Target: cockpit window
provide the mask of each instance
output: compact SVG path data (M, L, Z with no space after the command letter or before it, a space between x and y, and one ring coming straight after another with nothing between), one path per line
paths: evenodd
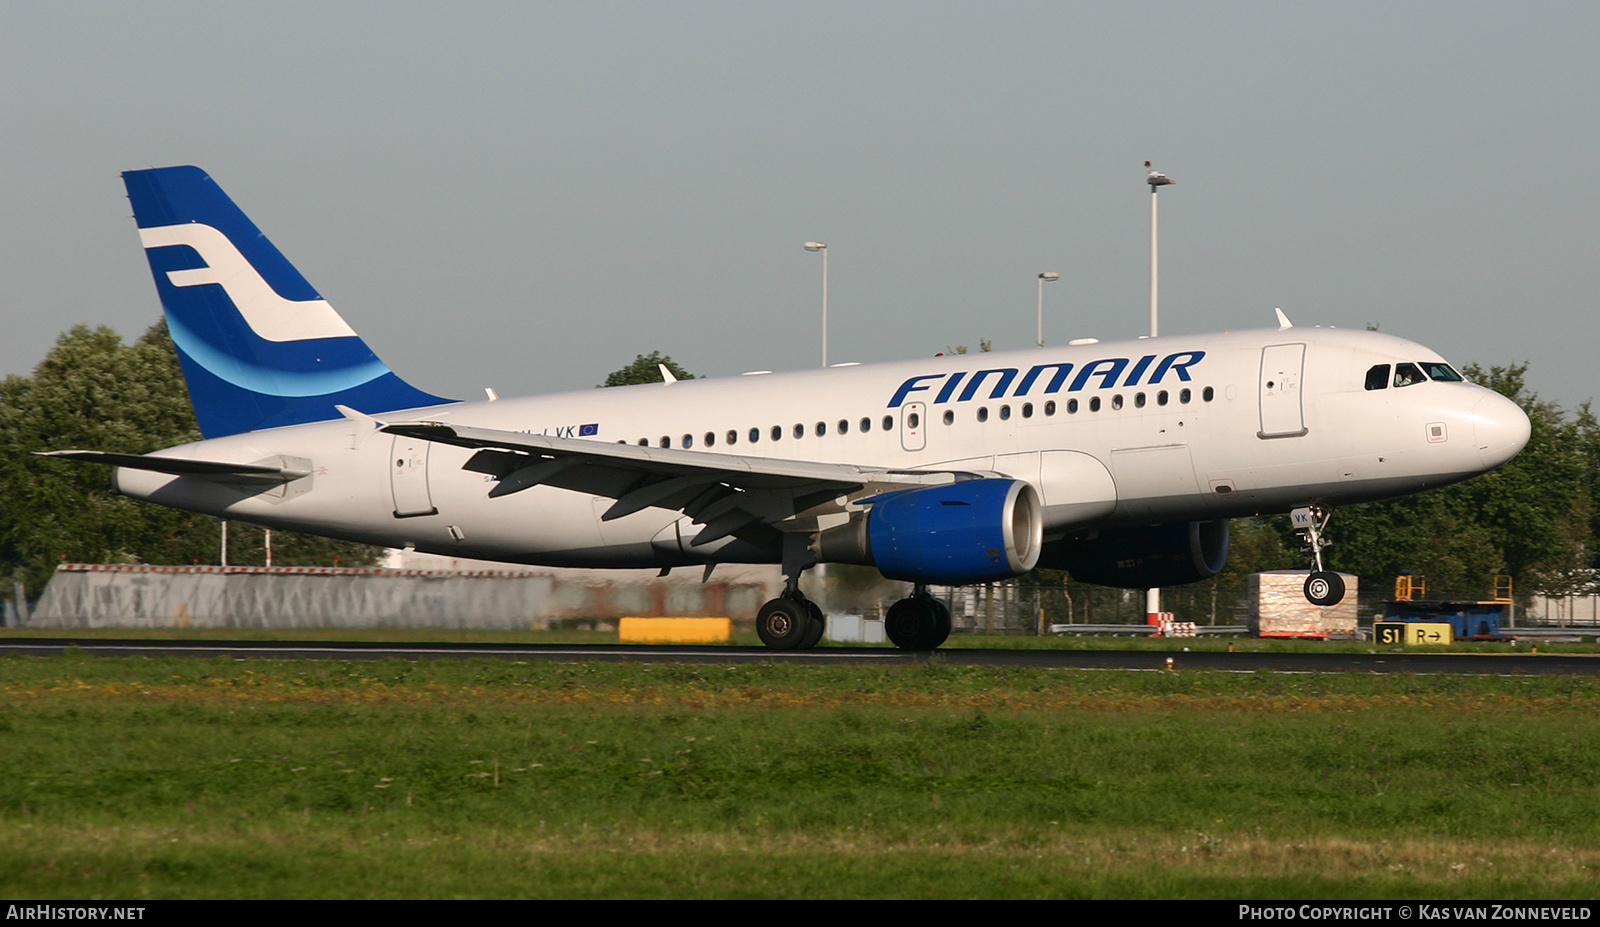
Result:
M1416 384L1425 381L1423 373L1415 364L1409 363L1396 364L1394 382L1394 386L1398 388Z
M1440 362L1422 362L1421 366L1431 380L1442 382L1461 382L1465 379L1448 364Z
M1379 390L1387 388L1389 379L1390 365L1382 364L1371 367L1366 375L1365 390Z

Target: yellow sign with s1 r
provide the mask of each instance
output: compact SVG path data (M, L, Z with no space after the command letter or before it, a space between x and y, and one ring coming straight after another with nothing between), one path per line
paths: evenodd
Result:
M1453 644L1453 629L1449 623L1439 622L1375 622L1373 626L1374 642L1381 645L1402 645L1407 646Z

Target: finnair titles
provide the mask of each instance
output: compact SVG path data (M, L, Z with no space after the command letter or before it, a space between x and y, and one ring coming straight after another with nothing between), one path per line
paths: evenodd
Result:
M995 376L994 385L987 398L1000 399L1006 396L1006 390L1017 377L1018 368L985 368L974 372L969 377L965 371L932 374L910 377L898 388L889 403L889 408L899 408L911 393L938 390L933 403L940 404L952 401L967 402L976 398L990 376ZM1098 389L1136 386L1158 355L1149 354L1139 358L1120 385L1118 379L1130 363L1130 358L1105 358L1085 364L1067 388L1070 393L1084 390L1091 378L1099 377ZM1043 392L1048 395L1060 392L1074 369L1072 363L1037 364L1029 369L1010 396L1014 398L1028 395L1035 383L1049 370L1050 377ZM1204 351L1188 351L1165 355L1151 375L1147 385L1159 385L1169 372L1185 383L1192 379L1188 369L1204 357Z

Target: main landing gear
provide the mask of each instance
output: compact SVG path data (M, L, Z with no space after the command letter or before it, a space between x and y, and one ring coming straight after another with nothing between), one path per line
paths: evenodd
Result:
M952 629L952 616L946 604L929 594L924 584L915 584L912 596L897 601L889 609L885 618L885 633L897 648L908 650L934 650L946 641Z
M825 621L821 608L800 593L797 582L777 598L769 601L757 613L757 631L762 641L770 650L801 650L814 648L825 631Z
M773 650L803 650L815 647L825 631L825 620L821 608L804 596L799 587L799 577L815 563L806 535L792 534L784 536L782 568L785 578L785 589L778 597L763 604L757 615L757 632L764 645Z
M785 577L785 590L776 598L765 603L757 614L757 632L764 645L773 650L804 650L814 648L825 631L825 620L820 608L799 590L799 577L815 562L803 535L787 535L784 540L783 570ZM952 630L952 618L948 607L929 593L925 584L917 583L911 596L893 603L885 616L885 633L899 649L927 651L935 649L945 642Z
M762 606L757 616L757 632L764 644L772 650L804 650L814 648L825 630L825 620L820 607L805 597L796 584ZM898 649L925 651L936 649L945 642L952 630L952 618L948 607L919 584L911 596L895 602L889 609L885 618L885 633Z
M1312 570L1304 585L1304 595L1310 603L1320 606L1330 606L1338 604L1343 598L1345 591L1344 581L1338 573L1324 570L1322 549L1332 543L1324 538L1323 534L1331 514L1329 510L1314 505L1294 509L1291 518L1296 532L1302 536L1304 547L1310 555Z

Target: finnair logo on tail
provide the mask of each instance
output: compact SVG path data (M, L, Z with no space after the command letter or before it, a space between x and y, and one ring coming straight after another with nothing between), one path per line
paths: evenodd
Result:
M294 301L282 298L239 251L224 233L208 225L190 223L138 230L145 249L181 245L196 250L208 266L167 272L172 286L185 287L212 284L220 284L254 333L267 341L284 342L352 336L356 334L325 300Z

